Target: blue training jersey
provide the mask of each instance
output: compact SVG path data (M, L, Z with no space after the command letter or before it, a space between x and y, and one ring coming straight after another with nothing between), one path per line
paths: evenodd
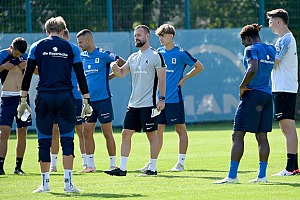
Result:
M258 68L256 73L254 77L250 83L245 88L249 88L262 91L271 94L271 90L270 83L271 72L273 68L275 60L275 56L276 52L275 47L272 45L267 44L263 43L256 43L252 45L245 48L244 54L244 58L243 62L245 67L246 72L248 68L248 61L252 59L257 60L258 60Z
M78 83L77 79L76 74L73 68L72 67L71 76L71 80L73 87L72 93L73 93L75 99L82 99L82 95L80 91L77 89L79 89L78 87Z
M89 88L90 98L91 101L96 101L106 99L111 97L111 94L109 86L110 63L117 60L120 57L108 51L103 49L99 49L98 46L92 53L88 53L87 51L82 52L81 55L82 60L85 74L87 82Z
M28 55L29 54L25 53L21 56L17 58L16 58L9 54L7 50L9 49L4 49L0 51L0 65L4 64L9 61L11 63L14 65L19 65L23 60L27 60ZM8 70L4 70L0 72L1 83L3 84L7 76L8 72Z
M37 90L39 92L44 92L57 93L73 89L71 78L71 72L73 68L73 64L76 63L81 62L80 51L77 46L59 37L55 36L51 36L38 41L32 44L30 48L28 59L32 59L36 61L40 78L38 83Z
M165 102L168 103L177 103L184 100L182 93L181 87L178 86L179 81L182 79L184 70L185 70L186 65L193 66L197 61L197 59L190 55L187 51L182 48L178 46L175 46L174 48L170 50L166 50L165 47L161 47L157 49L163 56L166 66L166 96Z

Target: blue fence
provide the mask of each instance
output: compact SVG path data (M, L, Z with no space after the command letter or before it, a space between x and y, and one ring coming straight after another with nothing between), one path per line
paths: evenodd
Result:
M210 30L177 30L175 38L175 43L187 50L194 56L202 62L205 68L200 74L188 80L184 85L183 90L185 98L186 116L187 123L206 122L232 120L239 101L239 91L238 87L242 79L244 72L244 68L242 62L244 46L241 43L239 33L241 29L212 29ZM99 47L109 50L119 55L125 59L133 52L138 50L134 45L133 32L94 32L94 38L95 44ZM122 124L131 90L131 82L130 75L122 79L116 78L110 81L111 91L114 94L112 100L114 109L115 119L113 123L114 126L121 126ZM45 34L28 34L3 34L0 39L0 49L8 48L14 38L20 36L26 39L30 44L39 39L45 37ZM274 43L276 36L267 28L261 29L261 40L268 43ZM34 108L34 100L36 93L35 88L39 77L34 75L30 91L31 107ZM152 47L157 48L161 46L157 37L152 30L150 43ZM70 33L72 42L76 44L76 33ZM33 113L33 125L31 129L35 129L35 113ZM191 67L187 67L186 71L191 69Z

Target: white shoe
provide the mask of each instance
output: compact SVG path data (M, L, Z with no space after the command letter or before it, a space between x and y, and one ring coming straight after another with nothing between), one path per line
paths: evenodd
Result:
M273 176L289 176L293 175L293 172L290 172L285 169L283 169L283 170L277 173L272 175Z
M146 163L148 164L145 164L145 166L139 169L134 170L137 172L144 172L148 170L150 163Z
M267 177L266 176L262 178L260 178L258 177L252 180L248 181L250 183L267 183L268 181Z
M184 166L182 164L178 163L173 167L173 168L168 171L170 171L175 172L184 171Z
M69 193L79 193L84 191L78 189L78 187L77 189L75 185L72 185L70 188L64 187L64 192Z
M33 193L49 193L50 191L50 187L46 188L44 188L41 184L37 189L32 192Z
M51 172L57 172L57 168L55 166L51 166L50 171Z
M223 179L222 180L213 182L213 184L234 184L239 183L238 178L237 177L233 179L228 177L227 177Z

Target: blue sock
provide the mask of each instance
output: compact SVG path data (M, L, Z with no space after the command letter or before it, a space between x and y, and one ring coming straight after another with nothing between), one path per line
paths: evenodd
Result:
M266 171L268 163L269 162L260 162L259 165L259 169L258 178L262 178L266 176Z
M230 161L230 167L228 175L229 178L236 178L237 176L238 167L240 162L232 161Z

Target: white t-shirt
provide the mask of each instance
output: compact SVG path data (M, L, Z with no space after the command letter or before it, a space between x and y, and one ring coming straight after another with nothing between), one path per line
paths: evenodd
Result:
M273 69L271 74L272 84L272 92L284 92L297 93L298 87L298 59L297 52L296 41L292 33L290 32L286 34L282 37L278 38L278 39L275 45L276 49L276 54L275 58L280 61L279 62L276 68Z
M129 102L128 106L131 107L138 108L156 106L156 99L158 83L158 78L156 73L156 69L160 68L165 67L163 58L155 49L151 48L151 47L143 51L139 50L138 52L131 54L127 61L125 65L130 68L131 77L132 81L132 91Z

